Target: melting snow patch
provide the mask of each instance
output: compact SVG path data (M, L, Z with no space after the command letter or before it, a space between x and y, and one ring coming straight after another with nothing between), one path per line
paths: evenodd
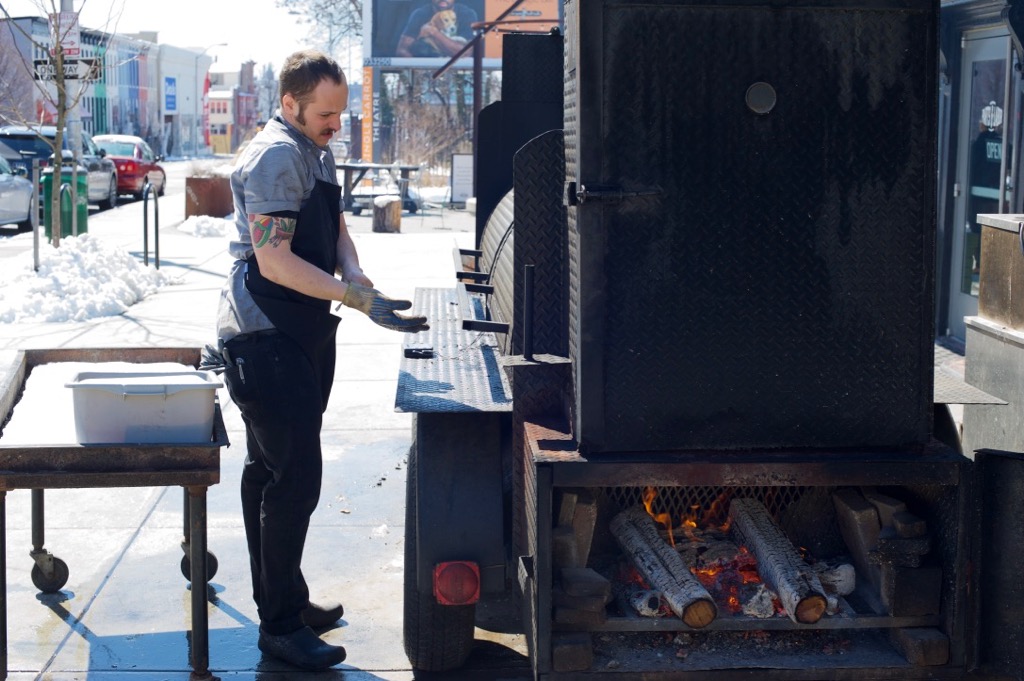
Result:
M49 322L84 321L91 318L117 315L126 311L130 306L155 292L160 286L176 283L176 279L150 266L145 266L123 249L109 246L90 234L62 238L58 250L48 243L40 244L39 270L34 272L31 253L26 253L7 261L14 265L0 275L0 323L28 321Z
M236 231L234 227L234 221L232 217L224 218L219 218L208 216L190 216L178 227L179 231L189 233L198 238L217 237L223 237L229 234L234 235Z
M372 530L372 537L383 537L389 535L389 529L386 524L382 524Z

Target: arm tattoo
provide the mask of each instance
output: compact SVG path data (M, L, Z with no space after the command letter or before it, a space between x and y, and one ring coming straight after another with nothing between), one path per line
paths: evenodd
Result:
M296 220L292 218L285 218L250 214L248 218L253 247L259 248L267 244L276 247L285 241L291 241L294 235Z

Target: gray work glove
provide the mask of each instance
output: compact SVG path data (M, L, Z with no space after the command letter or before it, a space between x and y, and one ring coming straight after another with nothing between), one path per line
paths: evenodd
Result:
M346 306L360 311L367 315L373 322L385 328L398 331L413 333L430 329L425 316L406 316L400 315L395 311L409 309L412 305L411 301L390 299L375 289L362 286L349 282L347 291L341 302Z

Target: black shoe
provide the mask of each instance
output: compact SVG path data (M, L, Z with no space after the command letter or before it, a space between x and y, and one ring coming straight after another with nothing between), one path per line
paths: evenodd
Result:
M301 617L303 624L314 629L322 629L334 624L343 616L344 612L343 605L339 604L320 605L310 602L306 608L301 612Z
M304 669L313 671L327 669L344 661L346 657L345 647L331 645L321 639L307 626L296 631L285 635L270 635L261 630L259 635L258 646L262 652Z

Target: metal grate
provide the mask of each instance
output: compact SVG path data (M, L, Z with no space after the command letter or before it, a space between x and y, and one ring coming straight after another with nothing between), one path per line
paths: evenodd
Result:
M790 505L800 499L809 488L805 487L704 487L656 487L657 496L652 503L652 511L656 513L667 513L673 518L694 518L700 524L721 525L727 517L729 502L734 498L753 498L761 501L775 518L779 518ZM642 503L644 487L616 487L604 489L610 506L616 507L616 512Z

